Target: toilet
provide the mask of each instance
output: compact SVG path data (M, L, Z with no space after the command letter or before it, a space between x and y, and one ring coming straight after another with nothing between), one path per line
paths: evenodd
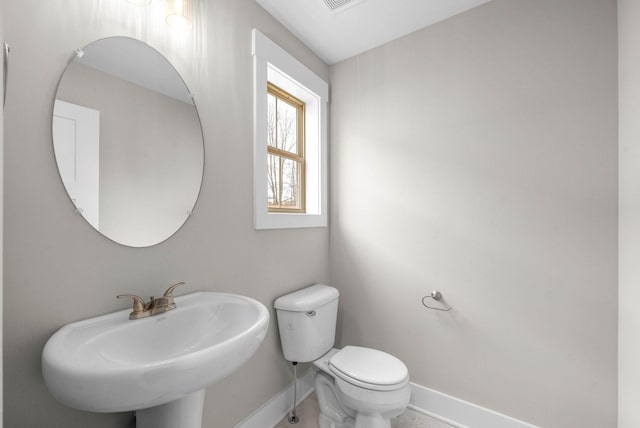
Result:
M336 288L321 284L316 284L278 298L274 304L276 311L281 343L285 359L292 362L313 362L315 387L320 409L319 428L391 428L390 419L400 415L407 407L410 397L410 389L408 369L402 361L387 353L366 347L346 346L341 349L334 348L339 293Z

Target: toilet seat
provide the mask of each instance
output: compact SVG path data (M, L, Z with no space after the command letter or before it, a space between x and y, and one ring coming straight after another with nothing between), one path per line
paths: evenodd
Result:
M346 346L329 358L329 368L334 375L351 384L363 388L376 391L387 391L399 389L408 384L409 380L408 369L401 360L385 352L369 348L353 346Z

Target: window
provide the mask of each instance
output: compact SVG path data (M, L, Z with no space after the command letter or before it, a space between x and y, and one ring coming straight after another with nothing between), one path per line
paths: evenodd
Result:
M327 227L327 114L328 84L314 73L260 32L254 28L252 52L254 59L254 223L256 229L267 229L313 227Z
M304 119L305 103L268 81L267 108L267 172L268 208L270 212L290 212L305 213L305 166Z

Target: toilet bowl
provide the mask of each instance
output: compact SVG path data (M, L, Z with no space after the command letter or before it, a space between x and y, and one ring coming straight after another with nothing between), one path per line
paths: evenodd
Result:
M341 349L334 348L336 320L339 294L337 289L326 285L317 284L278 298L275 303L282 348L286 359L293 362L312 362L315 371L314 382L320 409L319 428L391 428L390 419L402 413L407 407L410 397L409 374L404 362L385 352L374 349L356 346L346 346Z
M333 349L312 363L315 371L314 382L320 408L319 428L389 428L391 419L401 414L407 407L410 397L410 388L408 372L405 365L398 359L389 354L370 348L347 346L342 349Z

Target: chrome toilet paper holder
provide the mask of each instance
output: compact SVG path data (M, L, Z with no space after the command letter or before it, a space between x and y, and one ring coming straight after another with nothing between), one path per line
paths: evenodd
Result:
M450 311L452 308L443 301L443 296L441 292L436 290L437 291L433 291L428 295L424 296L422 299L422 304L427 308L439 311ZM441 303L445 307L436 307L428 305L425 301L425 300L429 298Z

